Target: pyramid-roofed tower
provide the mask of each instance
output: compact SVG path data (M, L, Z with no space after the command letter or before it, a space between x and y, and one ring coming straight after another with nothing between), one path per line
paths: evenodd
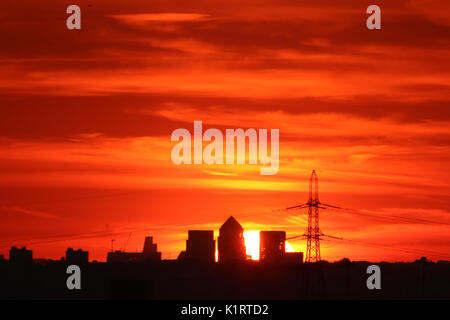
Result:
M237 261L246 260L246 251L245 242L243 234L244 229L236 219L231 215L226 221L220 228L218 242L218 250L219 262L226 261Z
M238 231L243 232L244 229L243 228L239 222L232 216L230 216L220 228L220 231Z

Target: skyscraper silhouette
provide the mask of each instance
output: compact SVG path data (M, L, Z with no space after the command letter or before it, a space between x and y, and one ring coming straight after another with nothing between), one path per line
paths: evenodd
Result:
M218 246L218 254L219 262L230 261L237 261L246 259L246 250L242 227L234 217L230 216L225 223L221 226L219 231Z
M260 258L261 262L280 262L284 259L285 255L285 251L286 231L260 231Z

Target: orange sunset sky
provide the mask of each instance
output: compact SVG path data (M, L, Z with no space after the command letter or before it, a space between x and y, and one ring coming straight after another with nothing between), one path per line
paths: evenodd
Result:
M347 257L351 259L409 261L425 255L434 260L450 258L450 1L444 0L352 1L254 0L247 1L223 0L36 1L14 0L0 4L0 253L7 257L10 245L27 245L37 258L60 258L68 247L89 249L91 259L104 260L114 238L114 249L142 250L144 235L153 235L164 258L175 258L184 247L188 229L217 229L230 215L236 216L246 230L286 230L289 238L303 233L307 224L306 211L283 211L278 209L306 202L310 172L315 168L319 177L320 199L326 203L371 212L372 217L331 210L321 211L321 230L329 235L395 247L363 246L336 241L322 241L322 258L331 261ZM193 120L202 120L204 128L257 128L280 129L280 167L277 176L260 176L260 165L174 165L170 159L172 131L180 127L193 131ZM66 7L77 3L82 11L82 30L66 30ZM366 29L366 8L373 3L381 6L382 30ZM305 252L305 240L291 240L293 249ZM388 219L390 215L409 219Z

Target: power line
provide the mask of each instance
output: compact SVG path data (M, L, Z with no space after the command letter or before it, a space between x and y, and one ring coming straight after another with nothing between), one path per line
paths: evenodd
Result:
M402 220L412 222L423 224L435 225L450 226L450 223L419 218L406 217L389 214L381 213L379 216L380 212L365 210L346 208L336 206L332 206L327 204L322 203L323 206L327 207L327 209L332 209L341 210L346 213L364 216L368 216L373 217L379 219L386 219L384 218Z
M412 253L424 253L435 256L445 257L445 254L431 251L417 249L403 248L356 240L352 240L325 235L320 232L319 227L319 209L340 210L346 213L377 218L380 219L390 219L406 221L413 223L427 224L431 225L450 226L450 223L438 221L434 221L425 219L400 216L389 214L384 214L381 216L372 211L346 208L327 204L319 201L318 194L318 178L314 170L310 179L309 200L307 203L289 207L283 210L300 209L308 208L308 228L306 233L302 235L293 236L286 239L287 240L294 240L300 238L307 238L307 248L306 261L309 262L320 261L320 240L322 236L326 236L330 238L352 244L356 244L368 246L388 248L394 250ZM311 256L312 247L314 247L316 251L315 257ZM319 249L317 253L317 248Z
M206 223L211 224L217 224L221 222L214 222L210 220L202 219L186 224L181 223L177 224L161 224L156 226L135 228L128 228L122 231L115 232L105 231L96 231L74 234L64 234L48 236L27 238L23 239L10 239L0 240L0 243L8 243L7 245L0 245L0 248L10 247L10 243L24 243L28 245L32 245L45 243L49 243L82 239L103 238L113 236L127 235L131 232L142 232L154 230L158 230L174 228L186 228ZM266 215L270 213L249 213L251 214L240 215L240 217L244 218L256 216ZM213 219L223 219L223 216L212 218Z
M314 169L310 177L309 190L309 198L307 203L302 204L289 207L284 210L299 209L308 208L308 224L306 232L303 236L307 238L307 243L306 262L317 262L321 260L320 247L320 241L322 236L326 236L320 231L319 224L319 209L325 209L319 199L318 178ZM298 236L290 238L293 239L298 238L296 237Z
M408 253L412 253L425 254L432 256L437 256L441 257L450 258L450 256L446 256L446 254L439 252L427 250L420 249L406 248L389 245L382 244L365 241L351 239L347 239L343 238L345 239L341 239L341 241L351 244L353 244L371 247L375 247L388 248L393 250L400 251Z
M434 251L419 249L408 248L398 247L395 246L376 243L365 241L351 239L332 237L329 238L333 238L327 241L340 240L333 243L338 244L348 244L369 247L385 248L393 250L398 251L409 253L425 254L431 256L442 257L450 259L450 257L444 253ZM301 240L300 238L305 237L300 235L301 236L295 236L285 239L287 240L294 241ZM322 241L326 241L323 238Z

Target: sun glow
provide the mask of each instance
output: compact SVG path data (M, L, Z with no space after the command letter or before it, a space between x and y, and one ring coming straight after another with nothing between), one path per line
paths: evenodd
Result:
M253 260L259 260L259 250L260 244L259 231L244 231L244 235L246 250L247 255L251 256L252 261Z
M244 234L246 250L247 255L250 256L252 260L259 260L260 252L260 232L258 231L244 231ZM285 244L285 252L295 252L294 248L286 241Z
M286 241L285 244L285 252L295 252L294 248Z

